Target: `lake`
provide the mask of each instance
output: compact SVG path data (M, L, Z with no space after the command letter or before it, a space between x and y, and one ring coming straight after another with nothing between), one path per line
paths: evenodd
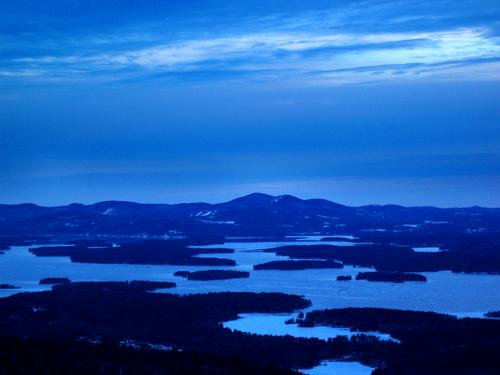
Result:
M287 335L295 337L316 338L326 340L331 337L342 336L350 337L359 334L364 334L376 336L381 340L388 341L397 341L387 334L376 332L354 332L347 328L319 326L311 327L300 327L296 324L285 324L288 319L296 317L296 314L240 314L239 319L226 322L223 323L224 327L234 330L251 333L280 336Z
M67 277L74 281L107 281L140 280L175 281L178 288L162 290L158 292L187 294L226 291L279 292L303 295L312 302L312 306L306 310L349 307L379 307L439 312L462 316L482 317L485 312L500 309L500 276L481 274L457 274L450 272L423 273L429 280L425 283L376 283L365 281L352 281L340 282L335 279L339 275L350 275L354 277L360 272L372 270L347 266L342 269L321 269L292 271L270 270L253 271L253 265L276 260L285 260L289 258L259 251L259 250L298 243L285 241L281 242L235 242L204 247L223 247L235 249L234 254L205 254L201 256L232 258L239 264L235 267L104 264L71 263L68 257L36 257L29 252L27 246L16 246L0 255L0 283L8 283L21 287L16 290L0 290L0 296L7 296L18 292L48 290L51 286L37 285L40 279L48 277ZM352 334L348 329L326 327L302 328L295 325L284 325L285 320L295 315L243 314L239 320L224 323L228 328L263 334L290 334L296 336L326 338L342 334L348 336ZM174 272L181 270L194 271L204 269L234 269L252 272L250 278L212 281L192 281L173 276ZM357 363L329 361L308 372L310 374L338 373L353 374L367 374L370 369ZM318 242L319 238L307 237L299 244L343 244L352 242ZM343 366L351 367L350 371L338 369Z
M303 295L312 301L311 309L349 307L381 307L440 312L463 316L478 316L488 311L500 309L500 276L483 274L458 274L450 272L437 272L423 273L429 280L425 283L376 283L365 281L354 281L340 282L335 279L339 275L353 275L370 269L347 266L342 269L323 269L288 271L274 270L252 271L253 265L270 261L288 259L271 253L265 253L257 250L291 244L295 242L287 242L239 243L212 246L234 248L235 254L218 254L214 256L233 259L239 264L235 267L106 264L71 263L68 257L36 257L29 252L27 246L16 246L0 255L0 283L7 283L21 286L21 290L0 290L0 296L5 296L22 291L46 290L50 287L37 285L39 280L46 277L67 277L74 281L113 281L139 279L165 281L176 281L177 289L165 291L184 294L189 293L204 293L214 291L233 291L280 292ZM173 276L174 272L181 270L194 271L204 269L237 269L251 272L250 279L240 279L209 281L191 281ZM307 241L307 243L319 243L316 241Z
M315 367L311 369L301 369L302 372L307 375L370 375L374 369L356 362L330 361L323 361L320 365Z

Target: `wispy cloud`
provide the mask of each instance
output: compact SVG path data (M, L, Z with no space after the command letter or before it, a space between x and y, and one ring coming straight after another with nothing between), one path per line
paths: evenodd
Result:
M38 46L30 45L37 52L31 55L27 44L26 56L3 57L0 77L26 80L65 80L91 79L111 81L131 80L161 76L179 80L200 81L209 79L232 80L292 79L298 83L330 84L361 83L376 80L407 80L415 76L452 79L498 79L499 75L491 66L497 64L490 59L500 58L500 40L491 22L481 26L460 25L457 20L463 19L463 9L457 6L442 15L441 8L448 6L441 1L431 6L422 6L412 1L356 2L332 9L297 11L293 13L272 13L244 18L239 28L223 17L219 20L228 30L212 28L215 32L207 33L195 27L169 32L169 21L158 21L144 25L142 32L138 26L109 34L87 34L48 42L41 40ZM405 6L408 11L400 12Z
M444 32L351 34L343 33L321 34L289 34L285 33L245 34L233 37L195 39L169 43L131 50L101 53L91 55L81 54L14 59L11 69L4 69L0 75L12 77L49 76L99 76L126 69L133 69L133 74L189 72L193 74L212 68L216 70L224 69L234 72L246 73L246 79L250 79L260 71L265 72L282 70L282 79L291 75L300 76L306 72L317 80L327 77L331 78L342 73L345 81L347 70L352 81L363 81L367 78L359 71L363 68L379 74L378 79L395 79L394 74L387 74L387 66L397 66L399 80L416 70L422 71L422 65L429 66L444 63L448 66L473 60L474 64L480 64L482 59L500 58L500 46L498 38L489 36L487 29L459 29ZM498 79L498 74L492 73L487 79Z

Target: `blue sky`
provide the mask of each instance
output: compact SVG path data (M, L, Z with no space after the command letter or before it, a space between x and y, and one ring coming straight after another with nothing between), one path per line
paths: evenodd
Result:
M254 191L324 198L355 205L370 203L431 204L441 206L500 205L500 6L498 1L229 1L12 1L0 2L0 202L13 203L29 201L47 205L117 199L146 202L221 201Z

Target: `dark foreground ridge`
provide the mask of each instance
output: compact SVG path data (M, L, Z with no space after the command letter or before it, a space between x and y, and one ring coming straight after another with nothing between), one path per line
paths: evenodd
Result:
M338 269L343 268L342 263L336 261L330 260L292 260L288 261L273 261L261 264L254 265L253 270L294 270L317 269Z
M321 359L340 358L363 347L367 350L375 342L377 346L379 342L369 337L351 341L342 338L328 343L322 340L285 337L261 336L235 332L221 326L222 322L236 319L241 313L284 313L307 307L311 304L302 297L277 293L233 293L229 292L182 296L174 294L148 292L175 284L135 281L134 282L74 283L55 285L51 291L32 293L23 293L0 299L0 332L6 336L29 337L42 340L59 340L72 342L82 340L116 343L130 341L169 346L184 350L209 353L229 358L238 357L263 366L270 365L289 368L302 368L317 365ZM386 347L388 343L380 343L381 347Z
M269 366L261 366L252 362L233 357L229 358L212 354L186 351L165 351L153 350L145 346L141 348L129 348L110 343L92 344L83 341L77 342L39 340L0 336L0 374L30 375L37 374L45 375L64 374L87 375L91 374L128 375L146 374L169 375L252 375L256 374L271 375L292 375L297 373L290 370Z
M413 273L391 272L361 272L356 276L356 280L365 280L375 282L390 282L401 283L409 281L426 282L427 278L422 275Z
M383 364L373 373L378 375L423 374L433 375L442 374L500 374L500 362L498 362L500 326L500 321L484 319L477 319L467 318L461 319L451 316L429 312L408 311L374 308L347 308L315 311L307 313L304 318L298 320L299 325L308 327L321 325L325 326L344 327L361 331L376 331L389 334L401 342L391 353L387 353Z
M287 369L311 367L326 359L354 360L377 368L376 374L405 375L497 374L500 370L498 359L500 327L500 321L489 319L462 319L435 313L366 308L336 309L310 312L296 321L302 326L325 325L363 331L376 331L390 334L400 342L379 341L374 336L358 335L351 338L339 337L327 340L297 338L286 336L267 336L247 334L223 328L221 322L236 319L241 313L284 313L308 307L309 303L301 297L279 293L212 293L200 295L179 295L150 292L174 284L134 281L130 282L77 283L56 285L51 292L23 293L0 299L0 330L5 337L29 338L31 340L0 339L0 343L12 347L0 353L6 361L0 361L0 368L30 352L36 358L47 350L48 366L54 366L52 348L58 348L59 342L69 350L68 357L61 359L61 365L72 367L69 359L75 356L75 364L84 361L90 366L122 366L125 370L139 366L159 366L163 354L150 350L156 347L173 347L195 357L193 367L208 361L207 370L251 362L248 369L281 367ZM176 363L183 369L183 357L170 353L163 364ZM132 343L135 348L126 359L121 357L126 352L116 346L122 343ZM46 347L33 347L33 339L48 343ZM216 364L210 361L220 358ZM61 348L61 355L67 352Z

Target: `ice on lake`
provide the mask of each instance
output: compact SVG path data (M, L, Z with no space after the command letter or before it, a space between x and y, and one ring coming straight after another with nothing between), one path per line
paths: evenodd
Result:
M295 317L295 314L240 314L238 319L230 321L224 322L223 326L230 329L248 333L279 336L287 335L295 337L312 338L316 338L324 340L339 336L351 337L359 334L363 334L375 336L381 340L388 341L396 341L390 335L377 332L355 332L347 328L339 327L316 326L314 327L301 327L296 324L286 324L286 321Z
M413 247L413 250L416 252L430 252L432 253L437 252L441 252L442 250L438 247Z
M311 369L300 369L301 372L307 375L370 375L374 369L357 362L353 362L335 361L331 360L329 361L324 361L319 365Z
M448 271L424 273L428 280L426 283L376 283L355 280L344 282L337 281L336 277L340 275L356 276L358 272L366 271L371 269L346 266L342 269L320 269L289 271L275 270L265 270L253 271L253 265L270 261L288 259L271 253L266 253L258 250L294 243L285 241L280 243L272 242L241 242L227 243L222 246L235 249L235 254L214 254L209 256L233 259L239 264L235 267L221 267L154 265L98 264L72 263L68 257L36 257L28 251L28 246L16 246L0 255L0 283L7 283L22 287L17 290L0 290L0 297L24 291L46 290L50 287L37 285L40 279L48 277L67 277L74 281L97 281L142 280L171 281L176 282L177 287L162 292L186 294L225 291L268 292L280 292L303 295L312 302L311 309L354 307L379 307L440 312L464 316L481 316L488 311L500 310L500 275L452 273ZM204 269L234 269L252 272L249 279L218 280L202 282L195 282L173 276L174 272L181 270L194 271Z

